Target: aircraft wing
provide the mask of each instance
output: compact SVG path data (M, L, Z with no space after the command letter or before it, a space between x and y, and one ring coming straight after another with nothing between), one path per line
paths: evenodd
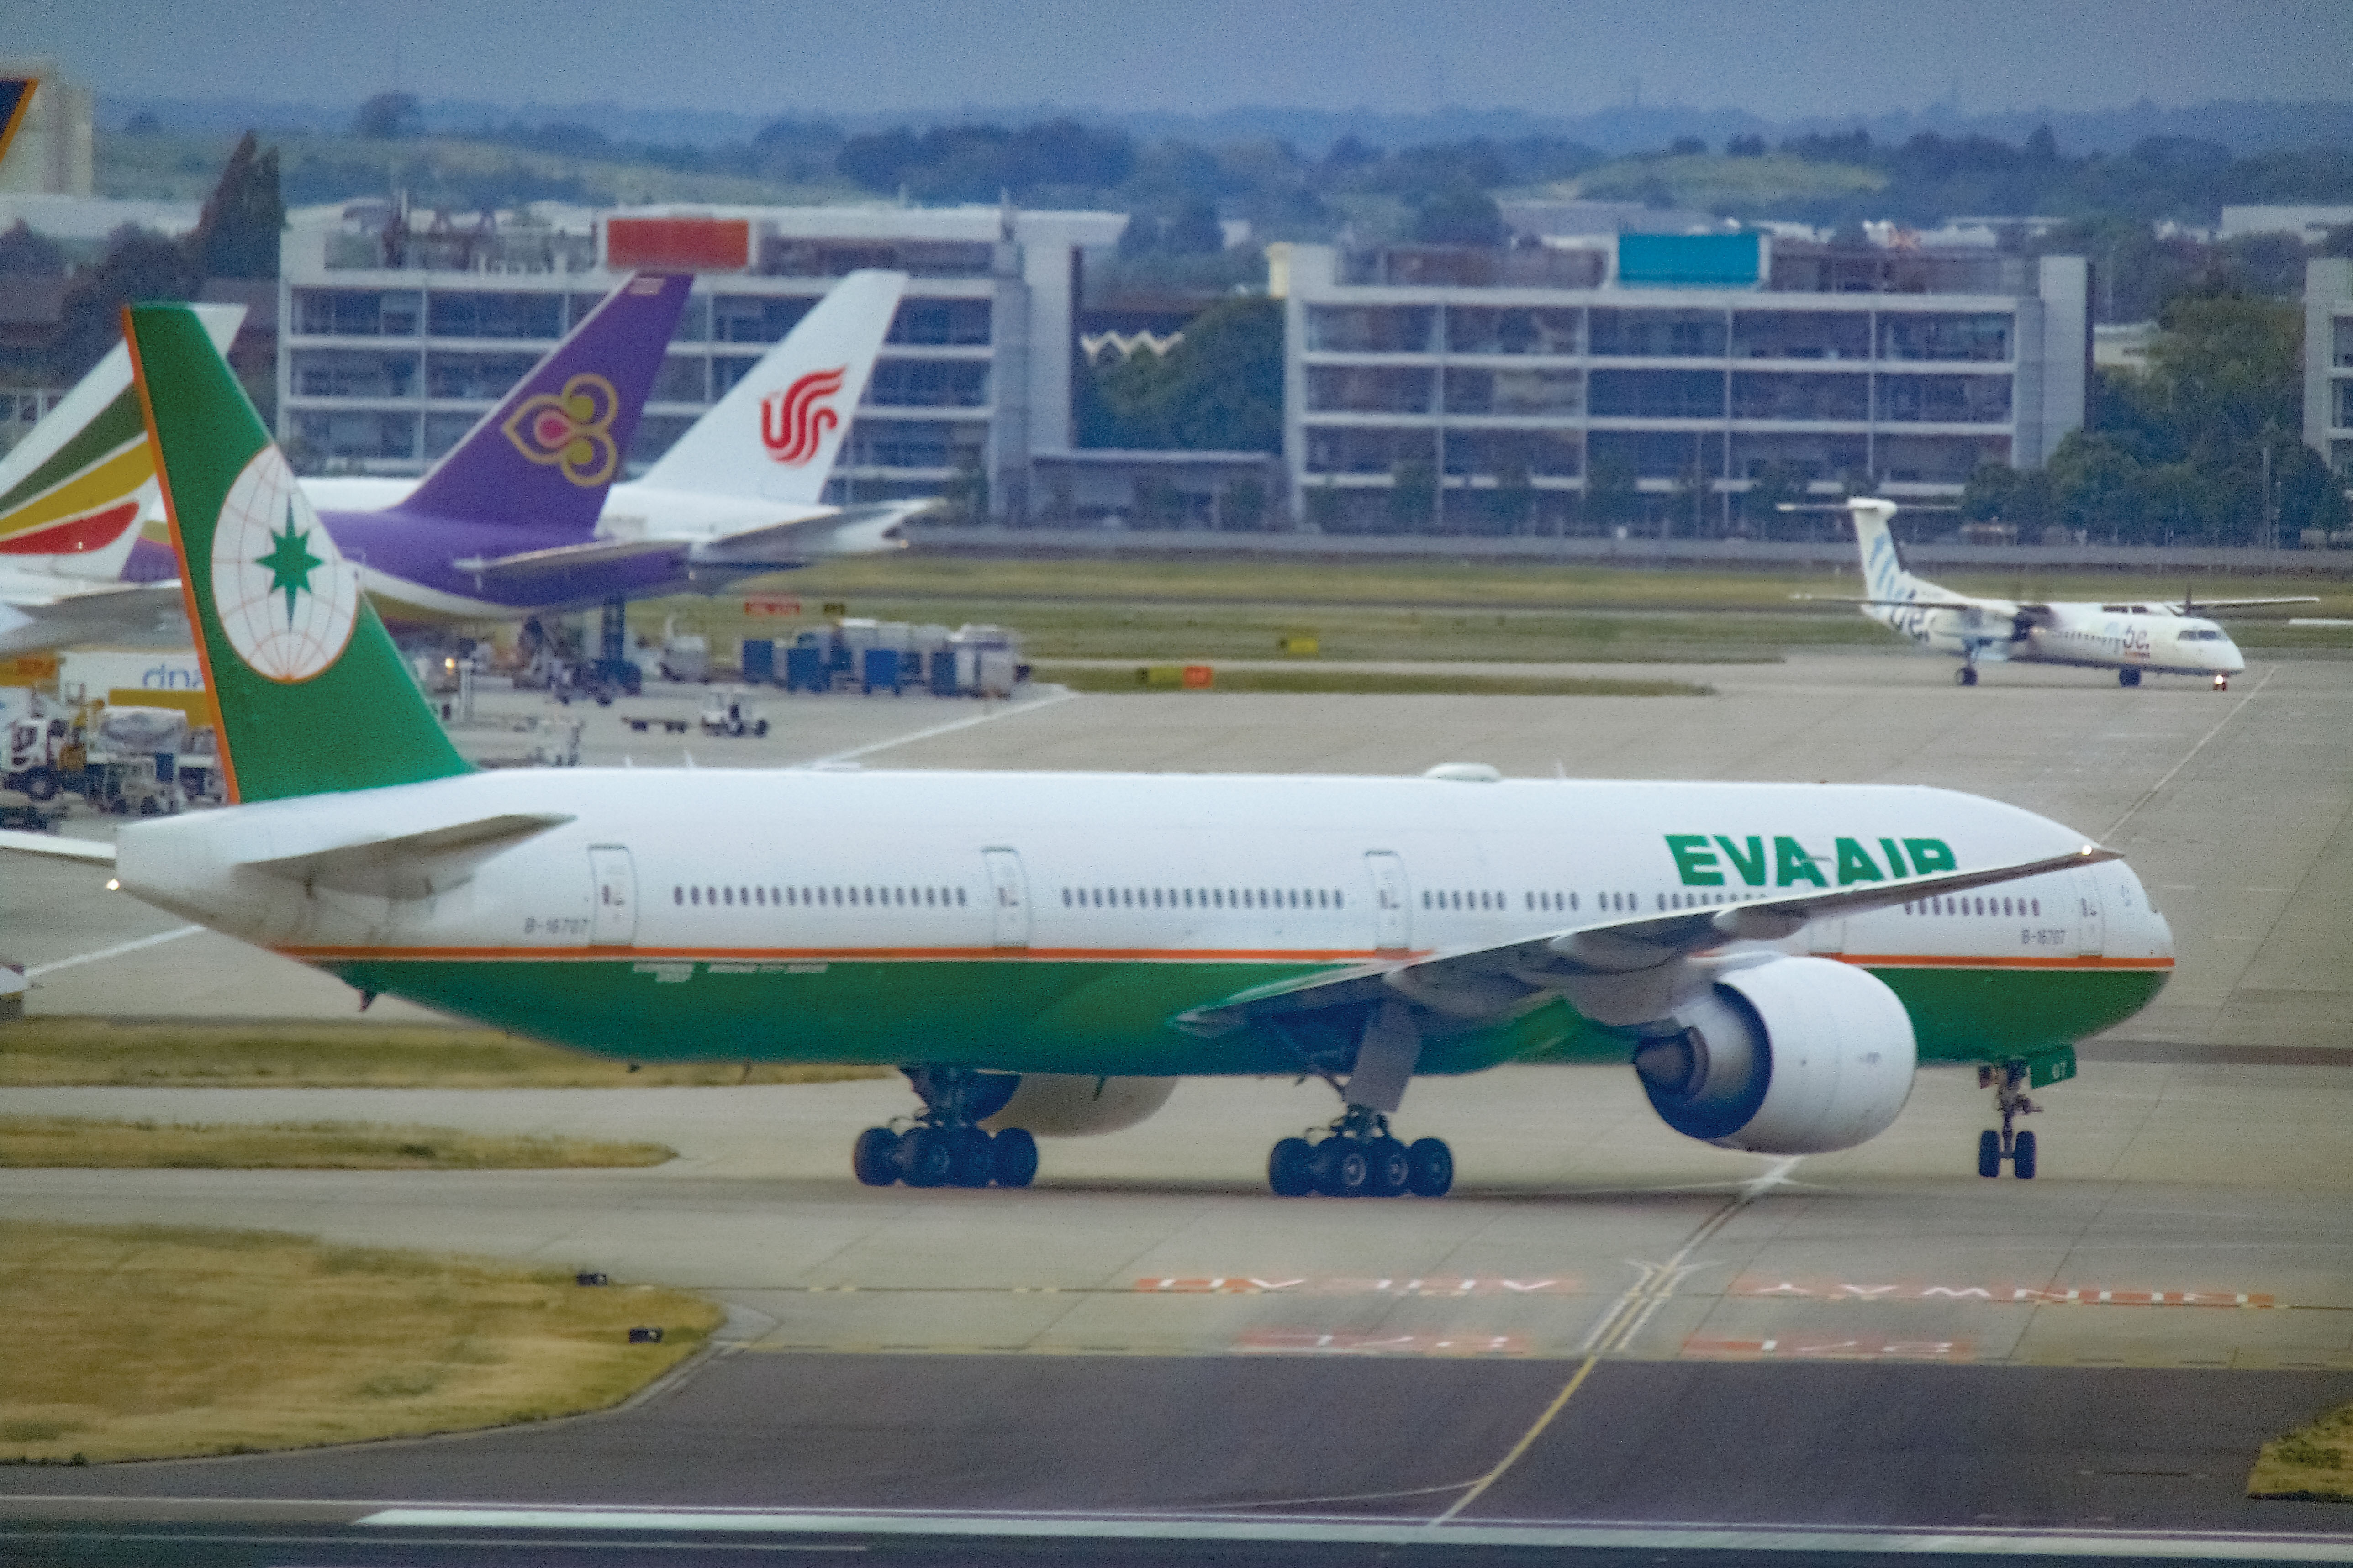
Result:
M0 830L0 851L15 851L50 858L111 864L117 858L114 844L58 837L50 834L16 830Z
M928 498L839 509L828 513L743 531L696 545L692 558L697 563L733 565L798 565L817 557L881 552L905 547L897 531L904 522L940 505L936 500Z
M659 539L599 539L578 544L552 547L492 558L473 557L452 561L452 566L475 577L479 583L508 583L527 582L589 566L606 565L652 554L682 553L687 546L681 541Z
M2075 851L2035 860L1706 908L1677 910L1584 926L1501 946L1439 953L1401 963L1370 963L1342 973L1313 976L1250 990L1179 1016L1178 1026L1201 1036L1221 1035L1257 1018L1398 994L1451 1016L1480 1017L1504 1014L1533 995L1578 980L1634 973L1737 941L1778 941L1791 936L1815 919L1851 914L2123 858L2117 851L2088 844Z
M2214 599L2200 601L2187 600L2178 608L2183 615L2193 615L2218 610L2286 605L2319 603L2319 596L2306 596Z
M184 603L178 580L140 584L77 582L67 578L37 578L26 574L0 578L0 657L38 652L72 644L144 635L184 615Z
M1800 594L1790 595L1793 600L1843 604L1867 607L1885 607L1960 611L1981 610L2000 614L1996 607L1983 602L1962 600L1892 599Z

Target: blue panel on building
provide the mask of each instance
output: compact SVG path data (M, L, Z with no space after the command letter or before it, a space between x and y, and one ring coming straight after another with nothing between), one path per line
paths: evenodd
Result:
M1749 287L1759 282L1762 260L1763 236L1754 233L1680 236L1625 233L1619 237L1618 282L1623 287Z

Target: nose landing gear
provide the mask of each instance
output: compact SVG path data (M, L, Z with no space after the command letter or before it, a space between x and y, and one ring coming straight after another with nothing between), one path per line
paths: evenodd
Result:
M2229 677L2224 674L2218 674L2213 677L2212 683L2213 689L2220 691L2226 691L2229 687Z
M957 1068L918 1067L903 1069L926 1107L903 1131L891 1126L869 1128L853 1143L852 1171L862 1185L887 1186L901 1182L912 1187L1027 1187L1034 1178L1039 1162L1035 1140L1027 1130L1008 1127L993 1135L976 1124L1003 1109L1018 1086L1018 1078Z
M1980 1088L1992 1088L2002 1125L1999 1131L1986 1130L1979 1136L1978 1167L1980 1177L1998 1178L2003 1162L2010 1162L2015 1177L2032 1180L2037 1172L2038 1152L2035 1132L2014 1130L2015 1119L2042 1110L2021 1089L2030 1071L2025 1062L2012 1061L1998 1067L1981 1066L1978 1070Z
M1269 1184L1278 1196L1299 1196L1316 1192L1329 1196L1443 1196L1451 1187L1454 1163L1450 1147L1439 1138L1423 1138L1409 1145L1391 1135L1386 1116L1366 1107L1351 1105L1314 1142L1300 1137L1284 1138L1274 1145L1269 1159Z

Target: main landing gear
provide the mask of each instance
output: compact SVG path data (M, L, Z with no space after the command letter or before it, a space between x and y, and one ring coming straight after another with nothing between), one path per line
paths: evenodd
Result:
M2137 688L2141 683L2141 669L2127 668L2118 670L2119 686L2126 688Z
M912 1187L1026 1187L1033 1181L1039 1162L1035 1140L1027 1130L1008 1127L993 1135L976 1124L1005 1107L1019 1080L1011 1075L982 1073L969 1068L919 1067L903 1069L926 1107L908 1128L873 1127L860 1134L853 1146L853 1171L860 1184L883 1187L901 1182Z
M1978 673L1974 664L1966 662L1957 668L1955 678L1957 684L1965 687L1974 687L1978 682Z
M1269 1184L1278 1196L1299 1196L1316 1192L1329 1196L1443 1196L1451 1187L1454 1163L1450 1147L1439 1138L1422 1138L1409 1145L1390 1134L1387 1117L1364 1106L1352 1106L1314 1142L1301 1137L1288 1137L1275 1143L1269 1159Z
M2022 1090L2029 1070L2026 1062L2011 1061L1998 1067L1981 1066L1978 1070L1980 1088L1992 1088L2002 1125L1999 1131L1989 1129L1979 1134L1978 1169L1981 1177L1999 1178L2003 1162L2010 1162L2016 1178L2033 1179L2037 1169L2037 1142L2034 1131L2014 1130L2015 1119L2042 1110Z

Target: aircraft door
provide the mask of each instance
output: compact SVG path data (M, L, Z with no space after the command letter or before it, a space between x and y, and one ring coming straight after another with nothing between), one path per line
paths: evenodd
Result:
M1375 947L1382 952L1403 952L1410 947L1410 887L1401 857L1392 851L1367 851L1365 859L1372 890Z
M2097 871L2087 868L2068 873L2076 904L2076 951L2079 955L2099 955L2105 952L2105 927L2103 897Z
M593 885L591 943L603 946L633 944L635 933L637 892L632 858L626 847L596 846L588 849Z
M1024 869L1018 852L1009 848L991 848L983 852L989 881L993 945L999 948L1026 948L1029 939L1029 910Z

